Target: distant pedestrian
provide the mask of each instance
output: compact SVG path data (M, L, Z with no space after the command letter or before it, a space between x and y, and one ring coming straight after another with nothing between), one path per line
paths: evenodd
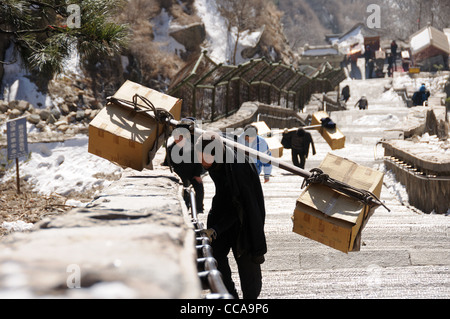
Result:
M244 129L244 132L239 136L238 141L240 143L258 151L266 154L271 156L270 150L266 141L263 137L257 135L257 128L251 125L247 125ZM272 164L262 161L259 158L257 159L250 157L250 160L252 160L256 167L258 177L263 169L264 172L264 183L269 182L272 169Z
M397 57L397 53L398 45L397 45L395 40L394 39L391 43L391 53L394 59L394 61L395 61Z
M341 94L342 96L343 101L347 103L347 102L349 99L351 95L350 94L350 89L349 85L346 85L342 90Z
M310 133L301 128L300 127L297 131L289 132L286 128L284 132L281 143L286 148L291 148L292 154L292 161L294 165L303 169L305 168L305 164L309 153L310 146L312 146L312 151L314 156L316 153L314 143Z
M373 58L373 52L370 46L368 44L365 48L364 56L366 64L367 67L367 65L369 61L369 60Z
M392 54L389 54L388 57L388 76L391 77L393 76L394 68L395 59L394 58Z
M368 69L368 77L369 79L373 78L373 75L375 64L373 60L374 59L369 59L369 61L367 65Z
M360 100L355 104L355 108L357 105L361 111L362 110L368 109L368 101L366 97L367 96L362 96Z
M430 96L430 91L428 90L427 89L425 84L423 82L421 86L419 89L419 90L414 93L412 99L414 107L415 106L420 106L424 104L428 99Z

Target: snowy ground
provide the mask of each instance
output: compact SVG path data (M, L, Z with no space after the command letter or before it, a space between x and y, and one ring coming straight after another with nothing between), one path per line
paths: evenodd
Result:
M96 190L109 185L108 179L117 178L121 173L121 168L101 158L88 153L88 136L79 135L74 138L60 143L43 143L29 144L29 158L20 158L20 175L33 186L33 190L43 195L58 194L65 196L73 194L90 192L94 195ZM14 63L4 65L4 75L1 83L0 98L6 101L19 100L25 100L29 102L36 108L45 108L53 106L62 97L53 97L48 94L40 92L35 84L29 80L29 73L24 68L21 58L14 50L13 44L6 51L5 61L14 61ZM84 77L79 65L79 56L76 50L72 50L70 57L64 61L64 73L60 75L75 78ZM0 181L0 183L15 177L15 165L6 162L6 148L0 151L0 164L6 165L9 169ZM38 133L39 131L34 125L27 123L27 133ZM77 206L84 205L80 201L68 200L67 205ZM6 123L0 123L0 135L6 135Z
M431 94L434 94L443 92L447 82L449 78L449 74L445 74L432 77L419 77L421 76L413 77L405 76L400 75L393 78L393 87L398 88L404 87L409 88L412 90L418 90L423 83L425 84L428 90L430 90Z
M92 193L95 197L95 191L110 184L112 179L117 178L121 175L122 169L114 164L100 157L88 153L88 137L84 135L79 135L72 139L63 142L51 143L43 143L29 144L29 150L30 154L29 159L21 158L19 171L21 176L29 183L33 186L33 190L43 195L57 194L67 196L79 193ZM0 181L0 183L15 177L15 169L13 164ZM75 200L71 200L66 204L74 206L83 206L82 202ZM2 150L3 155L6 155L6 150Z

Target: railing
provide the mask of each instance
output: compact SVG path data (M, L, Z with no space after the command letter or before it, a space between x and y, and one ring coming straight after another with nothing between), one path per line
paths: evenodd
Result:
M408 203L425 213L432 213L433 211L438 214L446 214L450 205L450 176L446 175L440 175L436 172L429 171L418 166L398 158L394 155L384 155L384 163L387 169L393 172L396 178L406 189L408 196Z
M308 75L290 65L286 65L282 63L273 63L264 58L251 60L237 66L220 64L215 63L204 51L197 60L192 61L175 76L167 94L183 99L182 112L183 117L192 116L204 121L213 121L232 114L237 111L244 102L251 101L258 101L262 103L278 106L297 111L301 110L314 93L331 91L346 77L345 72L341 68L335 69L329 63L324 63L318 68L313 68Z
M195 229L196 236L197 262L198 275L204 289L208 289L212 292L206 295L206 299L233 299L233 297L228 291L223 282L221 273L217 269L217 262L213 255L213 251L208 237L201 233L204 229L203 224L198 220L196 203L195 198L195 192L191 186L184 188L185 191L189 193L190 199L191 220Z

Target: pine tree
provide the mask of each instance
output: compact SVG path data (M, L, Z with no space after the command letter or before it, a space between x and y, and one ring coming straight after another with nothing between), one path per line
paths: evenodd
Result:
M76 46L82 59L96 56L115 55L126 45L128 33L128 27L112 21L113 17L124 6L124 0L14 0L0 0L0 34L7 35L9 39L13 41L27 68L33 72L38 72L40 76L50 77L63 71L63 60L70 55L71 50Z

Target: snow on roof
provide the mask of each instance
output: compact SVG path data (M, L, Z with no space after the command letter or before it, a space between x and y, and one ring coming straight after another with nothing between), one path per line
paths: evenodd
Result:
M307 56L317 56L334 55L338 55L339 53L337 49L333 48L310 48L312 49L305 50L302 55Z
M331 44L337 44L341 53L345 54L349 54L351 50L357 47L364 53L364 46L365 38L370 37L380 37L379 31L368 28L364 23L357 23L347 32L342 35L338 37L328 38Z
M410 37L411 49L413 55L418 53L431 46L432 46L450 55L450 50L449 39L445 33L431 26L427 26L414 34Z
M333 38L332 43L336 43L337 42L339 43L346 42L354 38L359 38L370 37L374 37L379 36L379 32L375 30L369 28L363 23L359 23L355 25L348 31L341 36L336 38Z

